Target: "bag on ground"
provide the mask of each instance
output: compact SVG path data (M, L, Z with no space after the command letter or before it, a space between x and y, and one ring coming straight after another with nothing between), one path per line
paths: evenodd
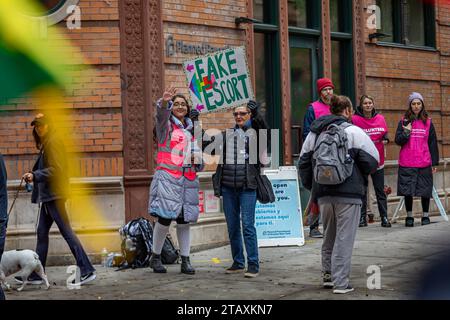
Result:
M153 234L153 227L149 220L142 218L135 219L129 222L119 229L119 232L122 238L121 249L124 259L124 263L119 267L120 269L131 268L137 268L148 267L152 252ZM162 263L165 264L174 264L178 259L178 252L175 248L169 234L166 239L161 253Z

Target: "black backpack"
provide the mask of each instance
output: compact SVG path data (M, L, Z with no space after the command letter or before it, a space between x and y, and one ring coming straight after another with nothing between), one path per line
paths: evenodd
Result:
M122 238L121 249L124 261L119 267L119 269L148 267L152 251L152 244L153 228L150 222L144 218L139 218L131 221L119 229L119 232ZM163 264L172 264L178 261L178 252L175 248L169 234L167 236L162 251L161 256Z

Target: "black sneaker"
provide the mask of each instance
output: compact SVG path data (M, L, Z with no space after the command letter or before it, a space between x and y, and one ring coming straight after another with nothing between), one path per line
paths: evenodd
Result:
M247 278L254 278L258 276L259 275L259 271L258 267L251 265L250 265L246 271L244 275Z
M333 293L336 294L346 294L350 292L354 291L354 288L349 285L345 288L339 289L338 288L333 290Z
M315 229L310 229L309 237L314 238L323 238L323 234L320 232L318 228L313 228Z
M429 217L422 217L421 220L421 224L423 225L427 225L431 223Z
M43 284L43 280L40 278L28 278L28 284L36 285L40 285ZM20 284L24 284L23 283L22 277L18 276L14 277L15 281Z
M236 266L238 265L233 264L232 266L226 269L225 273L227 274L231 274L240 273L244 272L244 267Z
M405 226L408 227L414 227L414 218L412 217L407 217L405 220Z
M323 275L323 287L327 289L332 289L334 286L334 282L333 284L331 273L329 272L324 272Z
M72 282L72 284L77 285L82 285L92 281L96 279L96 274L93 272L90 273L86 275L82 276L81 275L80 281L79 283L75 283L76 279L75 278Z

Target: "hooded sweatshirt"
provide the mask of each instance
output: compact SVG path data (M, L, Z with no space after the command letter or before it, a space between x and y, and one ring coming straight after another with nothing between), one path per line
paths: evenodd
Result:
M361 107L357 107L356 114L352 118L353 124L361 128L371 139L374 143L379 153L380 160L378 169L382 169L384 167L385 157L385 149L383 141L385 140L389 141L388 136L387 138L388 130L387 125L384 117L373 109L371 118L366 118L364 115Z
M377 170L379 158L378 152L368 135L365 134L363 130L356 126L350 126L345 129L348 140L348 147L349 153L354 161L354 166L352 174L346 181L338 185L322 185L318 184L313 181L313 155L317 136L331 124L335 124L339 125L349 120L341 116L329 115L314 121L311 126L311 131L308 135L302 147L299 164L299 170L303 185L311 191L314 183L314 188L318 199L328 197L334 197L356 199L360 201L365 193L364 187L367 183L367 175Z

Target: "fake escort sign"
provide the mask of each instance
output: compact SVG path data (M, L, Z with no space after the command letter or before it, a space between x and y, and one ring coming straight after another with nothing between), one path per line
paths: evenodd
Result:
M268 178L272 184L274 194L276 199L274 203L264 204L257 203L255 214L256 226L258 243L258 247L282 246L293 246L291 245L304 246L304 240L301 203L300 198L298 176L296 167L281 167L277 170L265 170L264 173Z
M217 111L234 107L245 104L250 100L254 100L254 96L252 88L246 61L245 47L238 47L220 51L207 55L183 62L183 68L187 78L187 82L191 99L193 106L201 113Z

